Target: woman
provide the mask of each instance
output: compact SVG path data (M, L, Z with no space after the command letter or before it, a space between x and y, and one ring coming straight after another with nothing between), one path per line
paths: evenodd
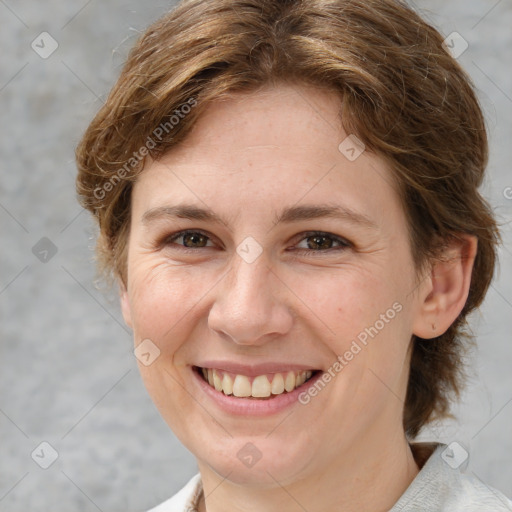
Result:
M187 0L150 27L135 45L116 85L77 148L79 197L100 223L99 261L119 282L123 315L133 332L140 371L152 399L175 434L197 458L199 472L182 491L152 511L316 511L511 510L512 504L503 494L460 472L466 454L462 445L429 445L412 442L425 424L448 414L450 402L461 386L466 316L482 302L493 275L498 231L490 209L478 192L488 155L483 117L469 80L443 44L442 36L403 4L394 0L313 1Z

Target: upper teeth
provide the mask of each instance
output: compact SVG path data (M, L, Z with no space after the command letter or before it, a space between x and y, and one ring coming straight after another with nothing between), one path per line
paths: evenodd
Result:
M237 397L251 397L262 398L280 394L285 391L289 392L301 385L312 376L313 371L304 371L296 372L290 371L284 374L280 373L272 374L271 382L266 374L255 377L251 383L250 378L244 375L233 375L214 369L208 369L202 368L202 372L205 379L211 386L227 395L233 395Z

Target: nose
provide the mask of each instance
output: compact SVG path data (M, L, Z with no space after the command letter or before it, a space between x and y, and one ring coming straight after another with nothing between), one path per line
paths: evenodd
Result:
M209 327L223 337L241 345L261 345L285 334L291 329L293 318L289 308L285 303L286 287L267 263L262 254L255 262L247 263L236 255L232 267L216 288L216 295L215 300L209 312L208 321Z

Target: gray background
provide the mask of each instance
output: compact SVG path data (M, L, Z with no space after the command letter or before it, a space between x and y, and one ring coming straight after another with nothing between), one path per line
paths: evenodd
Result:
M93 253L95 230L91 219L77 204L74 193L74 147L117 76L126 53L140 31L173 4L168 2L76 0L68 1L0 0L0 155L0 220L2 241L0 255L0 442L0 512L62 510L85 511L141 511L171 496L197 471L192 455L180 445L156 411L144 389L133 357L131 335L122 320L114 293L106 294L95 287ZM430 0L416 3L424 13L445 35L457 30L470 45L459 59L475 81L488 122L491 144L489 176L483 190L504 225L501 270L480 313L472 319L479 347L473 358L473 376L457 414L459 419L429 428L422 438L458 442L470 450L468 471L510 496L512 492L512 374L511 369L512 293L512 264L510 219L512 215L511 147L512 75L505 65L512 49L512 6L510 0ZM30 456L42 441L48 442L58 451L58 459L47 469L40 468ZM30 46L43 30L49 32L60 46L48 59L42 59ZM38 448L33 457L43 463L49 452ZM44 262L44 249L50 250Z

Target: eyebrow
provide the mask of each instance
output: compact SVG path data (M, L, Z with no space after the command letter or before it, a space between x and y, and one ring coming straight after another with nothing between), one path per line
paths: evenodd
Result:
M327 204L320 205L311 205L293 206L285 208L279 215L274 217L274 224L284 224L302 221L324 218L334 218L348 221L361 226L373 228L377 228L377 224L367 216L344 206ZM218 224L230 225L225 220L210 209L191 204L180 204L172 206L162 206L153 208L145 212L142 216L142 223L146 225L155 220L169 218L178 218L191 220L206 221Z

